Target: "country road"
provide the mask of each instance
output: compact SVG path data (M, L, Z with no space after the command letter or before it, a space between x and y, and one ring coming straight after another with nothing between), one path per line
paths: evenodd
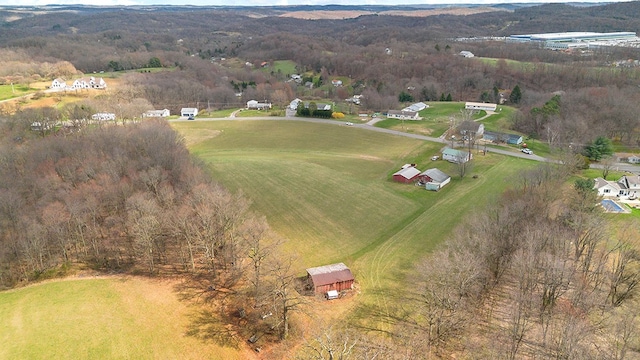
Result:
M431 137L417 134L413 134L400 131L376 127L368 124L357 124L347 125L347 122L333 120L313 118L285 117L277 117L270 116L266 117L251 117L215 118L197 118L194 120L181 119L169 120L170 122L191 121L254 121L258 120L263 121L297 121L326 124L345 127L346 128L357 128L411 138L421 140L445 144L450 144L450 142L441 138ZM488 152L542 162L555 161L550 159L539 156L534 154L530 155L519 152L492 147L487 149ZM628 163L616 163L610 169L617 171L623 171L640 174L640 166L636 166ZM601 169L603 166L599 164L590 164L591 168Z

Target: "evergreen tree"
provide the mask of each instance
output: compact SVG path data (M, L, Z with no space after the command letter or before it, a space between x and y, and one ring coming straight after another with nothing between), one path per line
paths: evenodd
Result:
M594 142L587 145L584 152L589 159L593 161L599 161L604 157L613 155L612 141L606 137L600 136Z
M450 93L449 92L446 98L446 101L450 102L452 101L452 97Z
M516 104L520 103L520 102L522 98L522 93L520 88L519 85L516 85L511 92L509 99L511 103Z
M446 99L444 93L441 93L440 100L438 101L445 101Z

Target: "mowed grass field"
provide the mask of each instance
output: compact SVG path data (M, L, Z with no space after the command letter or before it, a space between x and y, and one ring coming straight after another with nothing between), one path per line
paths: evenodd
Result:
M252 356L233 347L224 347L209 339L205 340L198 330L202 315L202 309L179 300L174 288L175 282L133 278L112 277L65 280L44 283L0 293L0 359L245 359Z
M371 314L391 314L398 301L410 286L405 281L415 264L445 240L465 217L482 212L508 186L519 171L534 166L533 162L495 155L477 156L473 169L465 178L459 178L456 165L443 161L429 161L430 157L444 145L343 126L290 121L216 121L191 123L183 122L172 124L185 137L193 153L207 163L215 179L234 191L241 191L252 200L254 209L265 216L273 228L288 239L287 249L297 256L299 273L303 276L305 268L344 261L354 272L361 292L353 317L366 322L367 326L384 327L385 320ZM435 166L453 176L452 183L438 192L429 192L417 186L392 182L391 176L402 164L415 162L421 170Z

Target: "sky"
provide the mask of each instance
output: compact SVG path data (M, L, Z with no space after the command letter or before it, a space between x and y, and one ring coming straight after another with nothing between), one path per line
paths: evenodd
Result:
M514 1L502 0L384 0L246 0L235 2L227 0L0 0L0 5L17 5L36 6L52 4L72 4L114 6L141 5L165 5L228 6L228 5L237 6L243 5L250 6L276 6L299 5L326 5L330 4L345 5L397 5L401 4L405 5L428 4L470 4L521 3L538 3L542 2L546 3L555 2L567 3L576 1L557 0L559 1L519 0ZM585 0L579 2L588 2L597 3L602 1ZM617 2L621 0L614 0L606 2Z

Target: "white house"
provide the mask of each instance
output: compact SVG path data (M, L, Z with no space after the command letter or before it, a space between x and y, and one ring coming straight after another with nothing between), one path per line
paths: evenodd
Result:
M196 108L182 108L181 111L181 117L195 117L198 113L198 109Z
M333 81L332 79L332 85L336 87L342 86L343 84L343 82L342 81L338 79L334 79Z
M297 110L298 106L301 101L301 99L297 98L293 100L292 100L289 106L290 109L293 110Z
M272 104L266 102L262 103L255 100L249 100L251 101L247 101L247 106L246 104L247 109L255 109L259 110L270 109L272 108Z
M406 120L420 120L420 118L418 112L414 111L394 110L389 110L387 113L387 118L392 118Z
M602 178L596 178L595 180L594 189L598 190L598 195L605 197L629 198L634 199L640 196L640 175L626 175L621 177L618 181L608 181Z
M113 121L116 119L116 115L113 113L95 113L97 114L93 114L91 118L96 121L109 121L109 120Z
M463 151L447 147L442 153L442 159L454 163L464 163L472 159L472 155L467 151Z
M64 89L67 87L66 82L60 78L57 78L53 80L50 86L51 89L63 90Z
M169 117L170 115L170 110L166 109L162 109L164 110L149 110L141 115L144 117Z
M497 106L496 104L488 103L469 102L465 102L465 109L468 110L479 110L492 111L496 111Z
M632 155L627 158L628 163L635 164L640 164L640 156L634 155Z
M75 80L69 89L75 90L80 89L106 89L107 85L103 78L97 78L93 77L86 77L80 78Z

